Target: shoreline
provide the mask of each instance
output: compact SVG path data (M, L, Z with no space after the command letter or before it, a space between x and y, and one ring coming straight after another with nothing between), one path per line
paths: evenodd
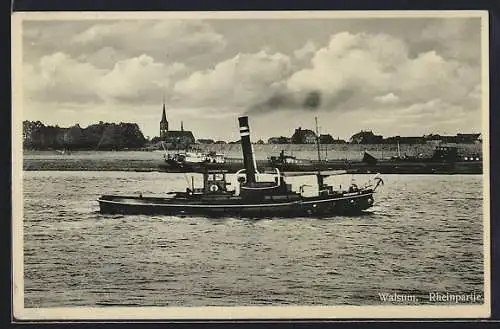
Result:
M57 150L25 150L23 152L23 158L57 159L68 158L103 159L125 159L162 160L164 149L133 149L115 151L103 150L77 150L64 154L59 153ZM397 145L393 144L321 144L320 147L321 158L331 160L341 160L345 159L353 161L360 160L363 156L365 150L378 159L388 158L399 155ZM288 155L292 155L300 159L317 160L317 144L252 144L255 158L263 160L270 156L278 156L282 150ZM240 144L197 144L192 147L201 152L215 152L224 154L226 158L242 158L242 150ZM429 156L434 152L436 145L432 144L400 144L399 154L403 155L414 156L418 155ZM456 144L460 155L475 154L482 154L482 144L477 144ZM170 149L167 153L176 153L178 150Z
M167 172L178 173L183 171L168 169L163 161L139 160L101 160L49 159L24 159L23 164L23 171L110 171L133 172ZM377 165L368 165L360 163L353 163L352 167L344 168L321 169L324 171L335 170L345 171L348 174L372 174L376 173L387 174L435 174L450 175L455 174L482 175L482 163L476 163L474 167L469 165L465 166L461 163L452 165L432 163L416 163L381 163ZM314 170L310 168L299 168L291 171L298 172L310 172ZM225 169L230 173L242 168L235 166L231 166ZM264 162L260 161L259 168L264 168L268 167ZM200 172L200 170L196 170L192 172Z
M134 150L112 151L73 151L63 154L56 151L41 151L23 150L23 171L112 171L135 172L157 172L176 171L165 168L164 150L146 151ZM352 168L334 168L339 170L349 169L350 173L376 172L402 174L427 174L442 173L446 174L475 173L479 174L477 164L472 173L469 165L447 166L417 162L411 163L387 163L386 159L398 154L393 145L371 144L364 145L360 144L339 145L330 144L320 151L322 160L347 160L353 163L358 163ZM254 150L255 158L260 168L266 167L268 156L278 156L282 150L287 154L306 160L316 160L318 155L316 145L310 144L254 144ZM241 145L232 144L228 145L217 145L205 144L198 148L202 152L214 151L225 154L226 158L241 159ZM401 154L414 155L418 154L431 155L435 146L418 144L401 146ZM477 153L481 154L482 144L464 144L459 146L461 154ZM374 166L359 164L365 151L377 158L380 163ZM311 167L307 170L300 168L296 171L310 171ZM176 153L172 149L169 153Z

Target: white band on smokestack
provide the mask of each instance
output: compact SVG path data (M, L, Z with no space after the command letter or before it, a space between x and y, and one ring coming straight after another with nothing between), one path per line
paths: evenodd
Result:
M240 136L248 136L251 134L248 132L244 132L240 133Z

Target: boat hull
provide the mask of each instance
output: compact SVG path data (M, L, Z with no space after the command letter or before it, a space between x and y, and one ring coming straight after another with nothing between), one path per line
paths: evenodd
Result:
M330 160L321 163L301 164L282 164L273 166L284 172L297 172L337 170L344 170L350 174L365 174L369 173L392 174L482 174L482 162L457 162L453 163L433 162L427 162L380 160L375 164L369 164L359 161L352 161L350 162ZM193 172L202 173L208 170L223 170L233 174L242 168L242 164L238 162L228 162L223 164L213 163L206 163L194 164L188 163L180 165L168 164L161 164L158 170L166 172ZM257 161L258 168L265 169L274 167L263 161Z
M184 215L197 215L213 217L238 216L247 217L279 217L326 216L346 214L359 214L373 205L373 192L369 191L342 196L302 198L298 200L292 200L276 201L270 200L253 204L237 198L221 201L209 201L199 202L188 200L174 200L166 198L137 197L127 196L129 197L105 195L98 199L101 214L109 214Z

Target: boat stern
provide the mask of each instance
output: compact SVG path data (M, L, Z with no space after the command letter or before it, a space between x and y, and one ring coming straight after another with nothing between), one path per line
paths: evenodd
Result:
M99 212L103 214L114 214L119 213L116 208L114 201L113 202L114 197L109 195L102 195L102 196L97 199L97 200L99 204Z

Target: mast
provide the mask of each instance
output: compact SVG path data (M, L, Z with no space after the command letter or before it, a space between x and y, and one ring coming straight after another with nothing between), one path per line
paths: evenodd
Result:
M318 162L317 174L317 178L318 188L320 191L323 185L323 177L321 174L321 161L320 142L319 134L318 121L316 116L315 118L316 134Z
M318 123L317 117L315 117L316 133L317 150L318 158L318 162L321 162L320 142L319 134Z

